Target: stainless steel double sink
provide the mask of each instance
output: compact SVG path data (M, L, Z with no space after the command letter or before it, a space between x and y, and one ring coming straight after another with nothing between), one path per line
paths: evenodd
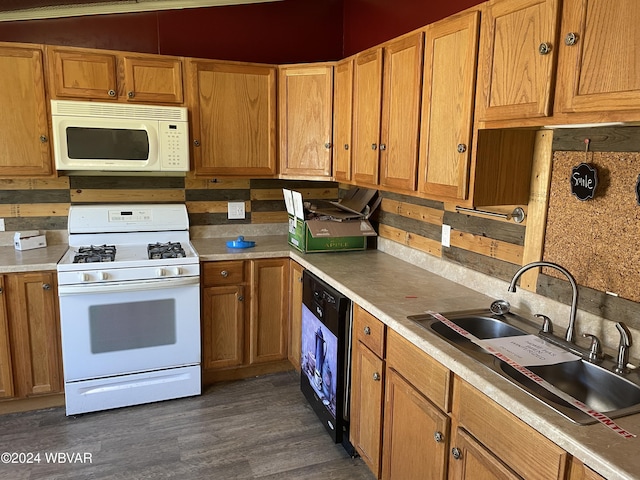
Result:
M640 374L637 370L623 375L614 373L611 369L614 363L607 359L598 364L582 359L551 365L526 367L532 372L561 391L586 405L590 408L611 418L616 418L640 412ZM408 319L442 338L470 357L484 365L571 421L583 425L595 423L595 419L532 380L512 366L496 357L483 348L455 331L431 315L426 313L407 317ZM538 333L538 328L533 323L517 314L510 312L500 315L494 314L488 309L466 311L446 312L441 315L481 340Z

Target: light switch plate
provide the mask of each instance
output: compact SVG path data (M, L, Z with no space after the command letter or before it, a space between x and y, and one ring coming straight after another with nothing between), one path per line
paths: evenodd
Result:
M446 247L450 247L450 242L451 226L443 223L442 228L442 233L441 240L442 246Z
M245 219L245 202L228 202L228 219Z
M4 218L0 218L0 231L5 231L5 220Z

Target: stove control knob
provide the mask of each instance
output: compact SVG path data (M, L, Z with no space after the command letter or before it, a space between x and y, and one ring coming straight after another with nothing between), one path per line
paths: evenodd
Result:
M164 268L158 268L156 271L156 275L159 277L165 276L166 274L166 272Z
M79 280L82 282L86 282L90 280L90 278L88 274L82 272L78 274Z
M109 276L107 272L99 272L98 275L99 279L102 280L107 280Z
M173 267L171 271L173 275L177 276L183 273L181 267Z

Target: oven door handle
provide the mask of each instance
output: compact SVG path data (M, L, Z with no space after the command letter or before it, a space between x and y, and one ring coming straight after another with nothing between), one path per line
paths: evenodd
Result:
M136 281L88 284L62 285L58 286L58 296L91 294L100 293L107 293L126 292L145 291L163 289L169 289L186 286L197 286L200 282L199 276L192 276L188 277L183 277L156 279L141 281Z

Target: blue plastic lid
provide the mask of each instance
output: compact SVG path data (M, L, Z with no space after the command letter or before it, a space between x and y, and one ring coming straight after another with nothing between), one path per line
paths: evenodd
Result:
M237 240L233 240L227 241L227 247L232 248L247 248L254 247L255 245L255 241L245 241L243 236L238 236Z

